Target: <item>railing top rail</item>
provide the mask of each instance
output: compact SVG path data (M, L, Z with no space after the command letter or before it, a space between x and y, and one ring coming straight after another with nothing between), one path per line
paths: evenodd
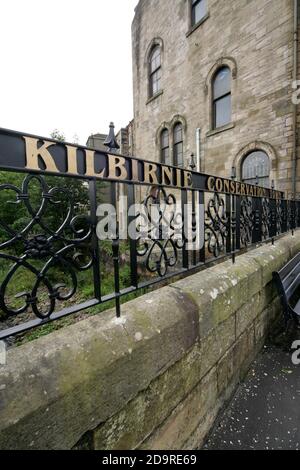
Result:
M0 218L0 340L14 336L50 322L114 301L119 317L121 300L176 276L190 273L231 256L234 263L237 255L250 247L265 242L274 242L277 237L300 228L300 201L286 201L282 192L215 176L108 152L0 128L1 211ZM105 229L109 226L112 234L107 238Z
M39 174L72 177L84 179L98 179L103 181L120 182L130 184L136 184L195 190L253 197L267 197L273 199L283 199L286 194L282 192L221 177L210 175L151 161L147 161L133 157L129 157L114 153L104 152L91 148L43 137L0 128L0 170L35 173Z

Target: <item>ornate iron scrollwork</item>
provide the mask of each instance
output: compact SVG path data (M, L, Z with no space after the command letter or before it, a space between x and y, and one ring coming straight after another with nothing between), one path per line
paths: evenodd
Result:
M225 200L216 192L209 200L207 207L206 213L205 228L205 239L209 253L214 255L214 257L218 258L222 252L226 252L226 239L228 235L228 219L226 213Z
M297 201L295 202L296 206L296 216L295 214L296 222L296 227L300 227L300 201Z
M287 230L294 230L296 226L296 211L295 202L290 200L288 200L287 203Z
M252 198L248 197L243 197L241 200L240 226L241 240L241 245L246 247L252 243L252 235L254 227L254 216L253 209Z
M281 234L282 230L283 223L284 219L284 214L281 200L277 200L276 203L276 227L277 235Z
M287 230L288 232L291 228L291 208L290 201L287 200L286 205L286 220Z
M263 198L262 201L262 239L264 240L268 240L270 236L271 216L271 212L270 203L269 199Z
M157 274L161 277L165 276L171 268L175 267L178 261L178 251L183 248L184 244L182 241L182 231L178 240L174 224L176 221L177 217L181 217L181 213L176 213L176 197L172 194L168 194L164 188L153 187L150 194L144 201L144 220L148 226L147 235L140 238L137 243L137 253L139 257L146 257L145 262L147 271L153 274ZM170 231L169 237L164 231L167 226ZM155 219L152 217L153 207L157 216ZM138 217L142 215L138 213Z
M0 191L9 191L16 196L15 204L24 204L29 220L26 226L18 232L8 225L2 218L0 222L1 231L8 238L0 244L0 258L9 266L2 280L0 287L0 308L8 317L32 311L39 319L46 319L54 312L57 302L70 300L77 291L77 278L76 271L83 271L88 269L93 265L92 254L89 247L92 231L90 217L82 215L75 215L75 202L71 193L66 188L49 188L44 178L37 175L28 175L24 180L21 189L11 184L0 184ZM16 294L15 299L22 301L23 305L16 307L12 307L8 292L16 274L20 268L27 270L29 279L34 278L31 290ZM61 220L57 217L57 228L53 229L47 225L47 212L51 205L59 210L62 198L64 200L65 210ZM30 191L30 185L33 180L38 184L41 196L39 206L35 207L31 204ZM51 273L53 269L64 277L69 279L71 285L67 286L64 282L53 284ZM41 301L41 297L45 298L46 293L47 302Z

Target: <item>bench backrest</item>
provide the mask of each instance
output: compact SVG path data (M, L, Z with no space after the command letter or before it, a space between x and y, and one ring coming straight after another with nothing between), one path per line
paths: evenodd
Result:
M299 253L290 261L277 273L275 273L275 279L281 281L283 292L288 303L289 301L299 286L300 284L300 253Z

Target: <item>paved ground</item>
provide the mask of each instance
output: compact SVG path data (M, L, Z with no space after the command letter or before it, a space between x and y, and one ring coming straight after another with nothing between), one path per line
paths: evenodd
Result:
M229 408L224 412L204 448L210 450L218 449L223 450L256 450L263 449L272 450L300 449L300 365L294 366L291 358L292 352L289 348L293 341L300 338L300 331L294 332L293 336L275 341L275 345L268 345L253 365L245 382L240 387Z

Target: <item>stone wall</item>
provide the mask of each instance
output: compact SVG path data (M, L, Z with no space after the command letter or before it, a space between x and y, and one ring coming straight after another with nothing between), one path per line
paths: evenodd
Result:
M293 67L293 0L207 0L208 15L205 21L191 33L189 29L189 0L173 0L172 7L164 0L139 0L132 28L135 135L135 154L143 159L160 160L158 133L164 126L171 127L179 119L185 123L185 163L187 167L191 152L196 153L196 129L201 127L201 147L202 171L220 176L230 177L232 166L236 165L239 178L243 159L250 150L263 150L269 155L272 169L270 178L274 179L278 190L291 192L293 141L292 73ZM232 69L232 92L233 108L231 125L221 131L211 132L211 103L210 84L213 73L222 63ZM153 100L148 101L148 71L147 54L154 38L162 45L162 93ZM300 194L300 182L297 190Z
M300 231L294 237L287 235L273 246L266 245L238 257L235 265L228 261L135 300L123 306L121 319L116 319L112 311L93 317L22 346L8 350L7 366L0 366L0 449L64 449L79 448L102 449L192 449L200 447L221 409L227 402L262 346L269 329L273 326L281 310L272 281L272 272L282 267L300 248Z

